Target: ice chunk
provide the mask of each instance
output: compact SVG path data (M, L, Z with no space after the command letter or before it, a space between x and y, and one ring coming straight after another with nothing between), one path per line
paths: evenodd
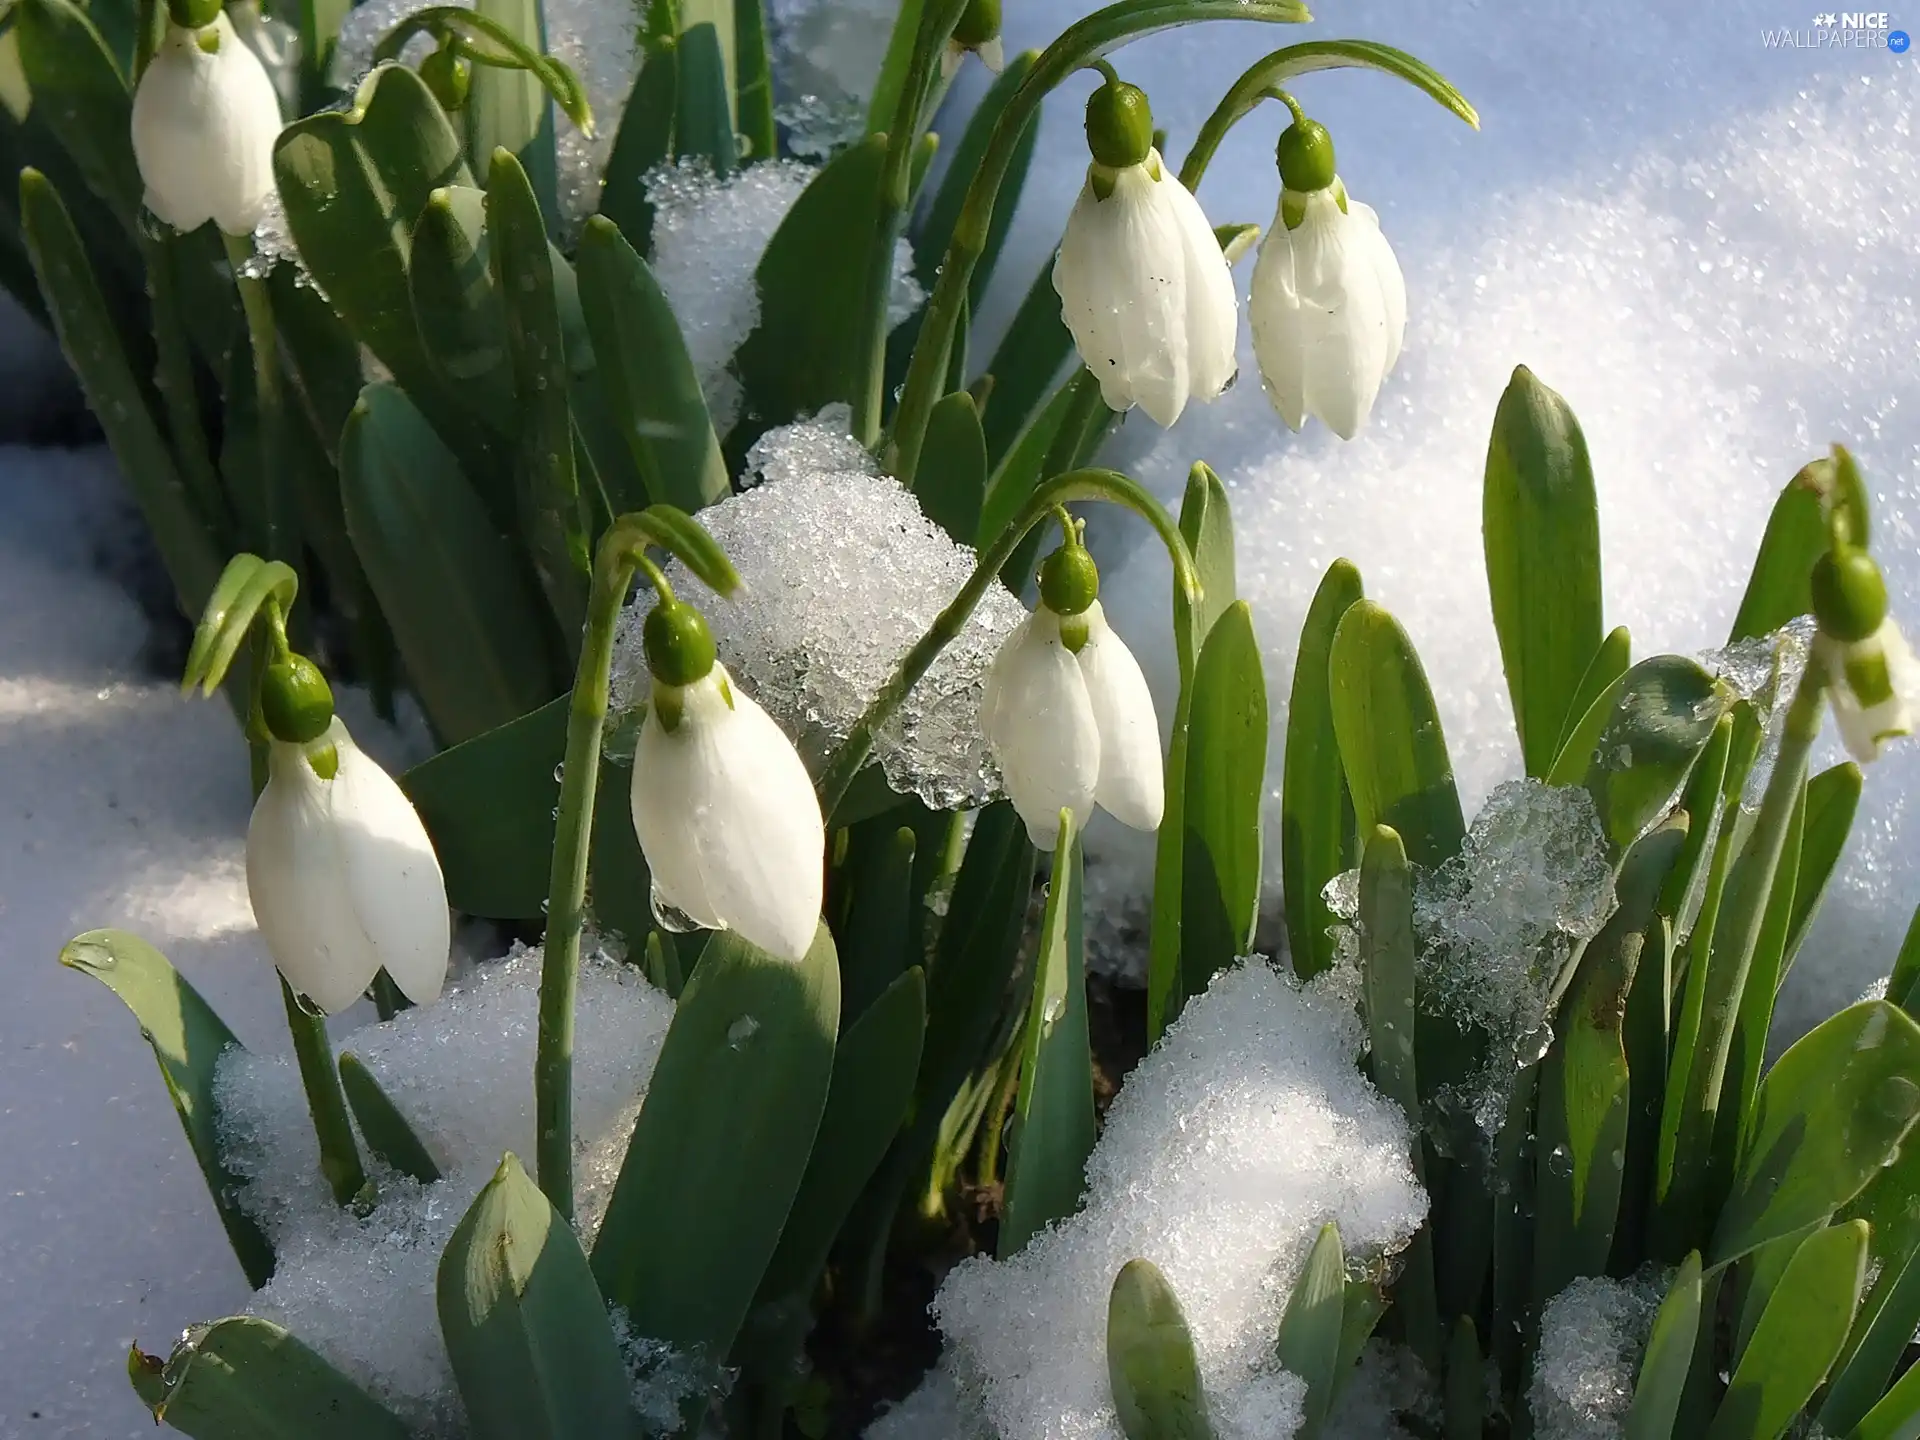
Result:
M977 557L924 517L915 498L895 481L864 468L816 470L815 464L842 464L843 445L814 423L775 433L756 450L762 472L781 476L701 511L701 521L725 549L745 583L732 600L702 602L723 662L815 764L847 735L905 654L967 581ZM995 582L956 639L947 646L878 737L876 753L892 786L945 810L979 805L997 794L999 781L980 728L979 709L985 673L1001 643L1026 614L1018 600ZM652 597L643 594L623 615L614 653L614 704L625 707L642 693L641 627ZM701 593L698 583L675 567L669 577L682 593Z
M245 1182L240 1199L274 1243L279 1263L273 1280L253 1297L248 1311L280 1322L430 1435L458 1435L461 1416L435 1313L434 1276L446 1240L506 1150L532 1166L534 1150L532 1073L541 951L517 945L503 960L482 965L450 988L440 1001L352 1033L340 1047L361 1057L422 1138L444 1174L428 1186L372 1167L379 1199L363 1218L336 1206L320 1176L304 1096L291 1058L233 1051L222 1061L218 1078L222 1143L231 1169ZM592 1188L606 1152L619 1153L673 1013L673 1004L630 969L592 952L581 967L574 1056L574 1115L578 1152ZM598 1206L583 1221L583 1243L590 1243Z
M867 108L899 9L899 0L792 0L774 6L771 19L775 77L781 99L775 113L787 135L788 148L797 156L823 159L863 135Z
M636 1335L623 1308L609 1307L620 1352L634 1378L632 1396L635 1414L647 1427L646 1434L670 1435L681 1428L683 1406L690 1399L703 1394L724 1394L732 1383L731 1373L702 1359L695 1358L663 1342Z
M1440 1433L1441 1416L1435 1381L1409 1349L1375 1338L1366 1343L1354 1372L1345 1378L1323 1433L1344 1440L1412 1440L1415 1433L1402 1424L1403 1418L1419 1424L1418 1434Z
M248 278L265 278L277 264L288 263L296 266L296 282L320 290L306 268L290 231L284 206L276 188L270 193L252 237L255 254L239 266L239 273Z
M1425 1216L1425 1198L1410 1170L1405 1120L1355 1069L1360 1027L1350 1011L1304 992L1263 959L1256 958L1218 975L1122 1086L1087 1168L1088 1198L1081 1212L1041 1234L1011 1260L971 1259L953 1270L933 1304L962 1386L975 1387L1000 1440L1120 1440L1107 1377L1105 1322L1110 1285L1125 1261L1144 1256L1160 1267L1183 1302L1212 1404L1222 1416L1283 1415L1290 1385L1269 1368L1272 1342L1284 1305L1320 1223L1337 1220L1350 1256L1376 1256L1401 1248Z
M930 1371L912 1393L887 1409L865 1430L865 1440L986 1440L988 1433L976 1402L964 1395L946 1365Z
M1625 1281L1602 1278L1579 1278L1548 1301L1542 1314L1540 1343L1528 1402L1539 1440L1619 1440L1631 1405L1635 1379L1653 1317L1665 1292L1665 1277L1650 1272Z

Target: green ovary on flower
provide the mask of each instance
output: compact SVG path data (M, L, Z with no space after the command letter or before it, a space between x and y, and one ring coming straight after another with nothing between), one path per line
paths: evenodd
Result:
M1334 147L1330 134L1324 125L1308 118L1287 126L1279 138L1276 157L1283 184L1287 190L1303 193L1332 187L1336 178Z
M304 656L292 654L268 666L261 680L261 714L274 741L305 746L327 734L335 715L331 689L318 667Z
M1001 36L1002 13L1000 0L970 0L955 26L941 59L942 76L950 80L967 54L977 54L989 71L998 75L1004 67L1004 54Z
M1811 574L1811 595L1814 613L1822 633L1842 642L1854 643L1868 639L1879 629L1887 614L1887 591L1878 565L1866 551L1847 544L1820 556Z
M464 108L471 89L472 63L460 55L450 39L425 58L420 67L420 76L444 110L453 113Z

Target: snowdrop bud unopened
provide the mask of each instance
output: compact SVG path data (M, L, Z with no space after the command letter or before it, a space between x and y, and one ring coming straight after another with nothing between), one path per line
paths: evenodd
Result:
M1332 145L1323 128L1310 120L1289 127L1279 147L1283 189L1274 222L1261 245L1251 285L1249 308L1256 354L1267 395L1289 428L1298 432L1310 415L1318 417L1345 440L1357 434L1402 350L1407 316L1405 283L1399 265L1372 209L1350 198L1333 169Z
M276 965L292 987L330 1014L343 1010L359 998L383 967L406 997L421 1005L437 998L446 975L449 945L449 915L442 872L421 820L395 781L356 745L337 717L316 740L302 743L279 739L270 742L268 780L254 807L247 838L247 886L256 921Z
M271 80L255 53L240 40L223 11L211 24L196 30L173 23L140 80L132 109L132 143L150 211L178 231L190 231L211 220L230 235L250 235L273 191L272 151L281 127L280 105Z
M1237 304L1230 269L1201 207L1150 144L1151 115L1139 90L1109 81L1089 101L1087 131L1093 162L1070 217L1051 276L1081 359L1099 382L1104 402L1118 412L1138 405L1161 426L1172 426L1190 400L1211 401L1234 377Z
M712 637L694 607L667 600L649 613L644 640L647 661L654 678L653 696L636 745L631 792L632 819L652 877L656 906L668 906L702 929L730 930L767 952L797 963L815 938L821 908L825 840L823 818L803 761L775 722L715 661Z
M1920 708L1920 664L1892 617L1887 617L1867 640L1847 642L1822 633L1815 639L1815 660L1824 666L1827 689L1840 735L1852 757L1864 765L1878 759L1887 741L1912 734Z

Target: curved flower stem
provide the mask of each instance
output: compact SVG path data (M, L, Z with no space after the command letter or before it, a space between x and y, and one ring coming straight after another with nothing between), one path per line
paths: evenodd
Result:
M593 571L586 622L571 699L551 867L540 989L535 1069L537 1182L552 1204L569 1221L573 1217L571 1071L575 1002L586 897L587 865L608 700L614 630L637 567L659 575L643 552L649 544L670 549L715 591L726 595L738 586L738 578L711 538L673 507L656 506L617 519L600 542Z
M863 320L855 369L857 389L852 398L854 438L870 449L879 442L883 402L888 306L896 244L908 202L913 151L938 59L968 0L926 0L909 67L887 135L887 146L881 171L878 221L863 280L859 313Z
M1690 1235L1704 1217L1704 1196L1714 1155L1723 1087L1742 998L1814 740L1819 731L1825 674L1817 659L1810 659L1790 703L1779 748L1757 818L1730 872L1729 888L1713 933L1710 953L1695 960L1706 965L1700 1029L1688 1071L1668 1194L1660 1197L1662 1208Z
M258 468L267 534L264 538L268 558L291 562L297 558L298 540L280 458L283 432L282 407L283 392L278 353L278 339L265 279L243 273L255 254L250 238L222 235L243 307L251 349L259 420L261 463Z
M283 976L280 983L288 1026L319 1149L320 1167L337 1204L344 1207L351 1203L367 1182L323 1017L312 1014L304 1008Z
M1177 583L1194 605L1202 595L1190 552L1174 521L1154 498L1130 477L1115 471L1087 467L1055 477L1037 487L1021 511L980 558L965 584L905 655L826 766L816 784L822 814L830 817L874 747L875 737L945 647L957 637L1028 531L1051 517L1056 507L1075 500L1099 500L1122 505L1148 520L1169 552Z

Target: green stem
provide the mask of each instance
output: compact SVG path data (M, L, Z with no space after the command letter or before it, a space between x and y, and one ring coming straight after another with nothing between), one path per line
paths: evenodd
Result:
M1115 471L1088 468L1055 477L1037 487L1022 510L978 560L966 583L906 654L826 766L815 786L823 814L832 814L872 750L875 737L945 647L956 638L1030 528L1051 516L1054 507L1073 500L1101 500L1125 505L1149 521L1165 545L1173 562L1176 582L1197 605L1201 590L1185 540L1162 506L1130 478Z
M307 1012L283 977L281 987L288 1025L319 1148L320 1166L338 1205L347 1206L365 1185L366 1179L323 1018Z
M894 253L908 202L912 157L922 111L939 55L964 10L967 0L928 0L887 136L887 147L881 171L878 219L863 278L859 313L863 320L855 369L858 387L853 397L853 436L869 449L879 444L883 406L888 304Z
M299 558L291 505L279 456L281 452L283 389L278 354L278 338L266 281L243 272L255 256L251 238L222 235L244 312L252 355L261 444L260 482L266 527L265 548L268 558L294 563Z
M164 5L158 0L138 0L136 8L136 47L131 80L136 88L164 37L168 16Z
M1802 676L1785 718L1784 732L1758 815L1729 874L1727 893L1715 924L1710 953L1696 953L1694 963L1705 965L1699 1036L1686 1078L1686 1093L1670 1191L1671 1212L1685 1224L1696 1224L1711 1162L1724 1081L1742 997L1792 817L1802 787L1809 751L1818 734L1825 677L1823 667L1810 662Z
M146 265L157 356L157 384L163 398L169 430L191 498L204 525L220 550L232 549L232 519L202 424L190 350L183 327L173 266L175 241L143 230L141 244Z

